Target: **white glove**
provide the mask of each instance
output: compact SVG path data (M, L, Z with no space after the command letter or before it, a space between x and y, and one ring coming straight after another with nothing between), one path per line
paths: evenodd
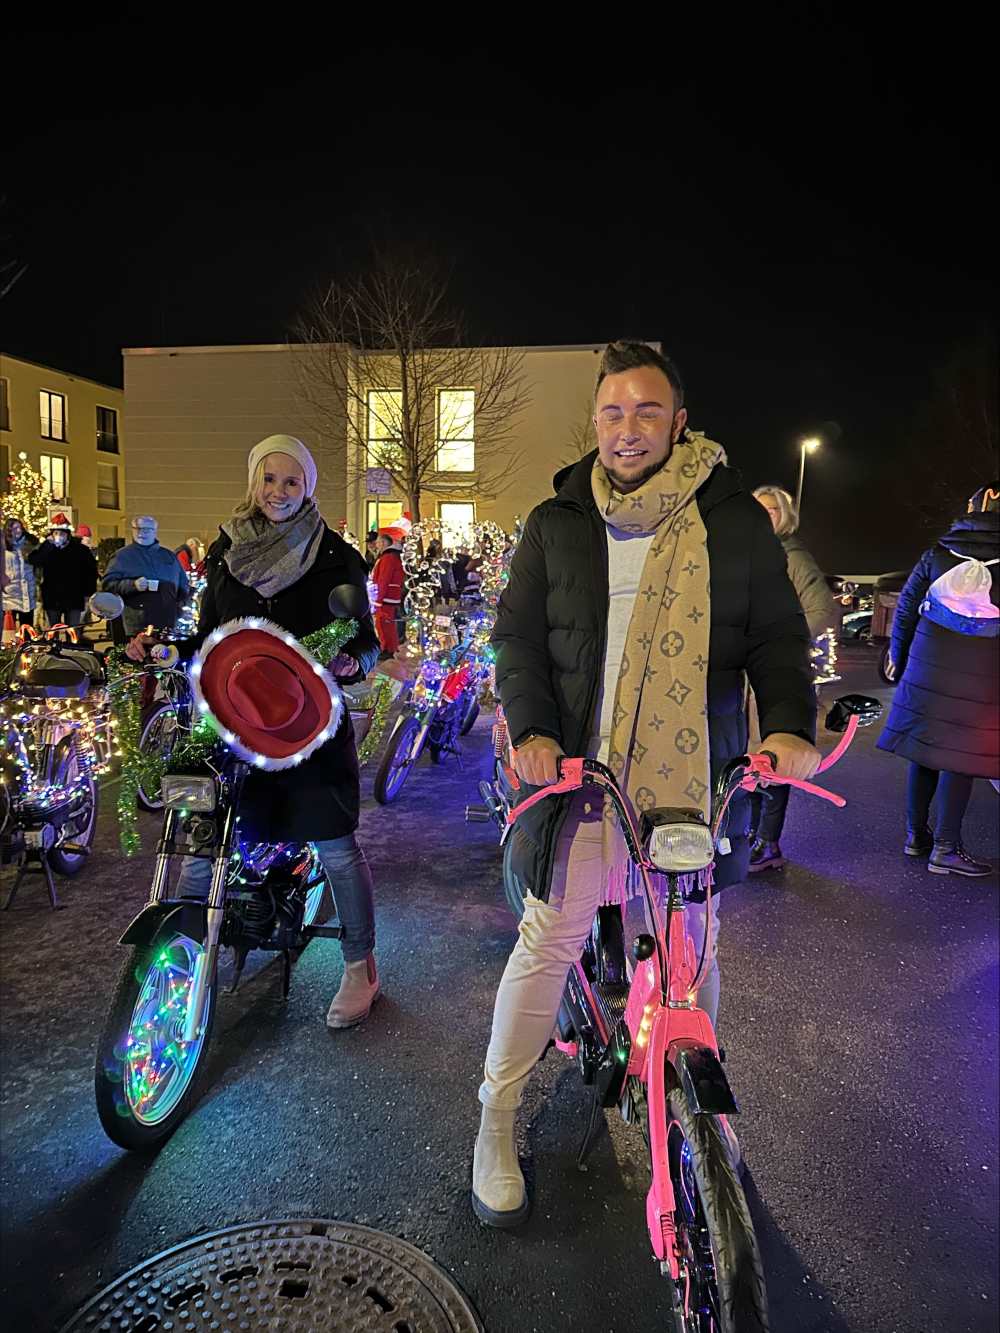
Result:
M135 590L142 592L148 589L148 581L145 577L141 576L134 581Z

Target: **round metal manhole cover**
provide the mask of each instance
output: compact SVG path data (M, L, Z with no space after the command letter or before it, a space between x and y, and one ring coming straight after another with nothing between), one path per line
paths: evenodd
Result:
M161 1253L124 1275L94 1298L63 1327L60 1333L200 1333L208 1330L295 1333L481 1333L484 1329L471 1305L449 1277L414 1246L374 1229L324 1220L266 1221L204 1234Z

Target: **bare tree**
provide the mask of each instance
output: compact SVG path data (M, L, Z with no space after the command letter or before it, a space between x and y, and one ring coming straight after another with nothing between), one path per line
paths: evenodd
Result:
M567 466L575 463L597 448L598 441L594 421L594 408L592 400L588 398L582 405L580 415L570 427L566 446L561 459L562 465Z
M26 263L20 263L16 257L10 255L11 237L5 233L0 235L0 299L4 298L26 271L28 267ZM6 199L0 199L0 218L6 209Z
M414 522L420 520L423 493L493 497L508 488L524 457L515 447L520 414L529 401L524 374L524 354L516 348L464 346L461 320L447 305L447 282L432 267L380 254L368 272L350 282L335 281L303 314L295 326L300 391L328 439L348 439L348 483L363 478L368 467L387 471L397 492L405 497ZM466 467L471 449L473 469Z

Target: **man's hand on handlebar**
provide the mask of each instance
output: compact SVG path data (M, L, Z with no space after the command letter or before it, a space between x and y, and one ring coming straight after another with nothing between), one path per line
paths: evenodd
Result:
M558 761L565 753L560 744L552 738L545 736L535 736L519 745L513 752L513 767L519 779L533 786L545 786L554 784L559 780Z
M814 746L796 735L783 733L771 733L761 743L761 751L773 754L776 760L775 771L783 776L801 780L808 780L815 775L822 760L822 755Z

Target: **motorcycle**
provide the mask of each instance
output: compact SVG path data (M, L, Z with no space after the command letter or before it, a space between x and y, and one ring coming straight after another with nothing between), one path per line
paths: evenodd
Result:
M478 716L481 673L466 645L423 660L409 698L403 708L387 741L373 787L374 798L381 804L391 803L399 796L413 767L426 749L435 765L447 754L459 755L458 739L470 731Z
M256 950L282 955L282 994L289 995L292 965L313 937L343 938L342 926L321 920L327 888L336 896L312 843L257 844L243 838L238 824L242 789L251 765L219 738L198 770L168 773L161 781L163 820L148 901L118 942L131 948L118 977L96 1053L95 1092L98 1115L108 1137L123 1149L152 1150L165 1141L194 1106L206 1066L220 984L220 950L232 949L235 973L228 994L235 993L250 953ZM171 863L183 856L205 858L212 866L207 899L171 896L169 889ZM368 610L364 593L348 584L333 590L329 606L334 618L358 618Z
M116 749L106 657L75 628L57 624L39 635L26 626L7 667L8 681L0 711L0 865L17 864L16 878L2 910L10 909L25 878L34 873L44 877L52 910L62 908L52 872L69 878L81 872L91 852L97 827L100 776L109 770ZM113 594L98 593L88 603L92 612L101 618L121 615L122 600Z
M502 879L505 897L513 913L519 919L523 911L524 886L520 883L513 869L512 853L513 841L505 837L510 812L520 800L521 787L513 766L513 750L502 706L498 702L493 730L493 750L494 760L492 778L482 780L477 784L482 803L466 805L465 822L471 823L492 821L496 826L502 841Z

